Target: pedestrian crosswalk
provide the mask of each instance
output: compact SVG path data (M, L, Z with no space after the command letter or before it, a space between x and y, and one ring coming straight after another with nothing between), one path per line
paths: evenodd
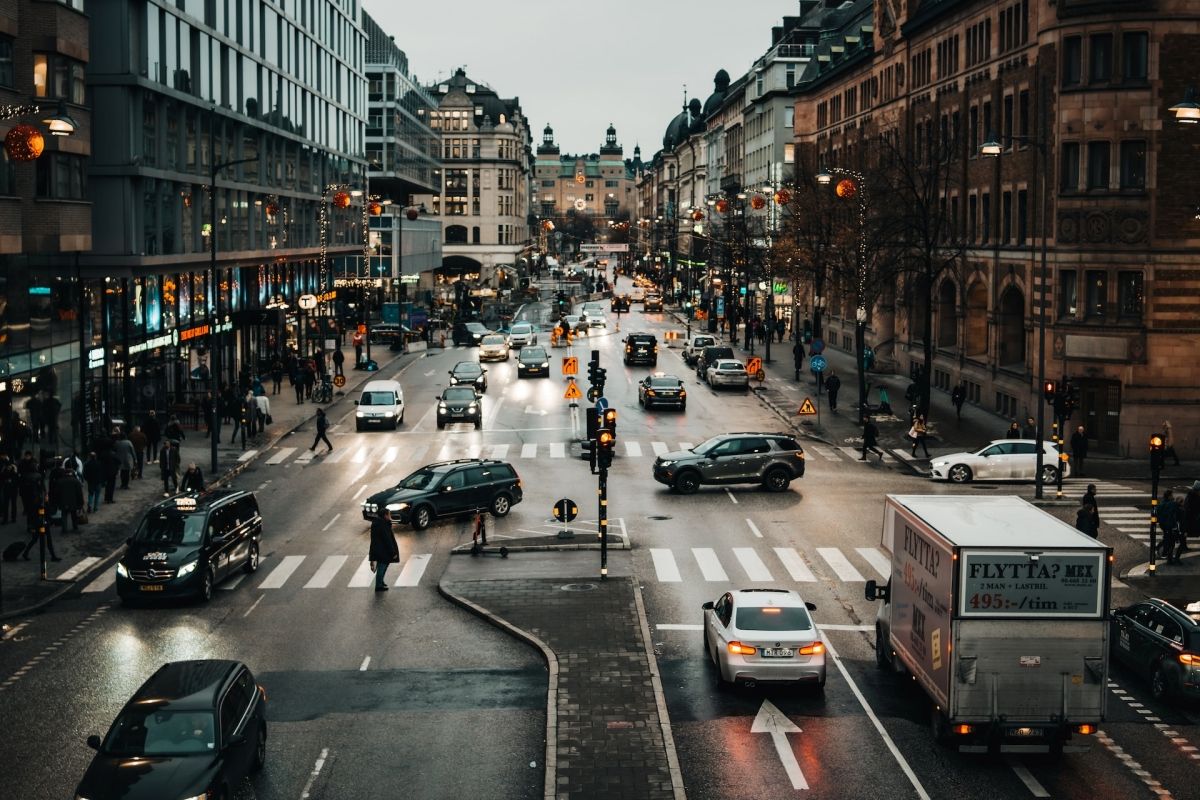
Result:
M751 547L731 547L727 551L704 547L677 550L672 548L649 548L651 563L658 582L666 584L691 582L697 579L707 582L734 582L773 583L789 579L795 582L814 582L822 578L830 578L846 583L862 583L869 577L887 578L890 574L890 561L879 548L853 548L853 557L836 547L819 547L814 550L818 558L811 562L795 548L777 547L764 551Z

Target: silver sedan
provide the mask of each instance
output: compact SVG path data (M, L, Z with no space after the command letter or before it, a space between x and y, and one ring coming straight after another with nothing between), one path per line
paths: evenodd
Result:
M717 670L716 684L719 689L731 683L752 686L758 683L792 682L812 684L820 690L826 683L826 649L819 629L809 612L817 610L814 604L804 602L796 592L786 589L747 589L727 592L715 601L703 603L703 632L705 651Z
M739 361L730 359L719 359L707 367L706 374L706 382L714 388L729 387L749 389L749 375L743 363Z

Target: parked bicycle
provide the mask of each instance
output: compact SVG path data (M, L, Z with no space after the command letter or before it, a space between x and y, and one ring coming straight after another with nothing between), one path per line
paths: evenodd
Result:
M331 377L326 373L321 376L320 383L313 389L312 396L312 401L318 403L328 403L332 401L333 397L333 387Z

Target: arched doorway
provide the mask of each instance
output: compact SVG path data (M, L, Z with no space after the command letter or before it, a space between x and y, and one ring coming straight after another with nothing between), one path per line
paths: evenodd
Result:
M953 281L946 279L940 285L938 294L937 307L938 332L937 343L939 347L951 348L957 346L956 290Z
M985 356L987 352L987 289L982 281L976 280L967 292L965 319L965 355L970 356Z
M1024 327L1024 296L1022 291L1014 286L1010 286L1002 293L999 304L998 325L998 338L999 344L998 363L1002 366L1025 364L1025 345L1026 339Z
M462 225L450 225L445 228L445 244L466 244L468 241L468 234L467 227Z

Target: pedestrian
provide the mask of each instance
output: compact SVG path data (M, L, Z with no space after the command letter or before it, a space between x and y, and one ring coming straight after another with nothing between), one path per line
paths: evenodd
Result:
M70 469L75 471L77 475L81 475L82 471L83 463L76 454L73 449L70 454L63 459L62 463L63 469Z
M370 537L369 560L376 577L375 582L375 592L387 591L389 588L386 582L385 575L388 565L399 562L400 558L399 550L394 533L390 510L383 506L372 521L370 531Z
M202 493L205 489L205 481L201 470L195 462L191 462L188 467L183 476L179 488L181 492L193 491Z
M1070 440L1071 454L1075 464L1074 471L1077 476L1083 476L1085 461L1088 455L1089 442L1084 425L1079 425L1076 430L1072 435Z
M951 397L952 403L956 410L956 415L957 419L961 420L962 408L964 404L966 396L965 386L961 382L956 385L952 391Z
M1075 525L1076 529L1094 538L1098 538L1099 528L1099 521L1097 511L1095 506L1088 503L1086 499L1082 499L1077 512Z
M912 452L912 456L916 456L918 446L922 447L926 458L930 457L927 445L927 428L925 416L918 414L915 418L909 433L913 440Z
M39 537L44 536L46 544L46 548L51 560L56 562L63 560L55 554L51 528L44 516L38 515L38 509L44 507L45 499L39 487L38 495L33 499L33 509L31 513L27 513L27 531L31 536L21 555L24 560L29 560L29 553L33 546L38 543ZM43 522L46 522L43 532Z
M129 435L129 439L134 448L136 458L135 469L135 477L140 480L143 475L144 461L145 451L147 447L147 440L145 435L139 426L134 426ZM82 464L76 471L78 474L82 474Z
M356 333L353 337L352 342L355 352L355 369L358 369L362 363L363 359L363 338L362 334ZM335 359L335 364L339 364L338 363Z
M1163 464L1168 456L1173 458L1175 467L1180 465L1180 460L1176 452L1175 443L1172 426L1169 421L1164 420L1162 424L1163 444L1164 448L1163 453Z
M243 428L243 420L245 417L244 409L245 403L244 399L238 399L234 398L231 402L231 415L233 427L230 444L236 443L237 438L240 432L243 440L243 450L245 447L245 439L246 433Z
M1099 519L1098 501L1095 484L1089 483L1084 494L1081 498L1081 502L1092 507L1096 520L1097 529L1098 531Z
M1020 438L1025 439L1037 439L1037 426L1035 421L1032 416L1027 416L1025 423L1021 430L1021 434Z
M248 392L237 404L238 411L235 415L235 424L234 435L230 442L233 444L240 432L242 450L246 450L246 441L247 435L253 435L253 419L256 412L256 403Z
M881 384L878 390L879 398L879 402L878 413L882 415L894 416L894 412L890 404L890 397L886 387Z
M72 525L77 531L79 522L79 514L85 505L84 490L79 478L73 469L65 469L62 475L55 480L52 489L56 496L55 503L62 516L62 526L64 534Z
M121 483L121 489L125 490L129 489L129 482L136 466L136 454L132 441L125 435L118 433L114 448L119 460L119 472Z
M178 471L180 463L179 450L173 441L167 439L160 453L159 464L164 490L164 496L168 496L172 492L177 491L178 485Z
M105 502L110 504L115 502L114 495L117 483L117 479L122 469L122 461L114 441L109 440L100 452L100 461L104 470L104 488ZM114 435L118 432L114 429Z
M164 430L164 434L166 438L174 441L176 448L186 437L181 424L177 416L173 414L169 416L167 424Z
M1182 505L1181 522L1182 545L1180 550L1187 551L1187 540L1191 538L1200 537L1200 481L1196 481L1186 494Z
M254 397L256 416L256 424L257 430L261 433L265 431L265 426L271 422L270 407L270 399L265 395Z
M290 375L291 383L296 395L296 403L301 405L304 401L304 381L303 372L298 360L294 365Z
M310 359L305 361L303 376L304 400L311 400L314 387L316 383L316 367L312 360Z
M154 462L158 460L161 435L161 429L159 421L154 410L149 410L142 426L147 440L146 459L148 461Z
M786 330L786 324L782 318L777 318L775 322L775 330L778 343L782 343Z
M270 374L273 386L272 394L278 395L281 391L284 369L283 364L277 356L273 361L270 367Z
M1018 422L1014 419L1010 425L1003 438L1010 439L1022 439L1020 426Z
M316 445L323 441L328 448L327 453L332 452L334 448L327 437L328 422L323 408L318 408L316 418L316 434L313 445L310 447L310 451L315 452Z
M803 342L797 339L793 347L794 366L795 374L795 380L799 382L801 373L803 369L806 354Z
M334 366L335 376L344 376L343 366L345 357L339 346L332 352L332 359ZM356 360L356 367L358 363Z
M0 455L0 524L6 524L17 521L18 482L18 477L16 466L7 455Z
M883 451L877 447L879 431L877 425L869 415L865 417L863 435L862 455L859 461L866 461L868 452L873 452L878 455L881 463L883 456Z
M833 413L837 413L837 396L841 385L841 381L834 370L830 369L824 383L828 396L829 407Z
M1174 498L1173 490L1166 490L1157 511L1157 518L1163 534L1162 553L1168 563L1180 563L1180 548L1182 536L1180 532L1180 508Z
M250 390L254 397L262 396L266 394L266 389L262 382L261 377L255 375L252 380Z
M91 513L99 510L101 495L105 480L104 475L104 468L96 452L92 451L88 455L83 467L83 478L87 485L88 493L87 511Z

